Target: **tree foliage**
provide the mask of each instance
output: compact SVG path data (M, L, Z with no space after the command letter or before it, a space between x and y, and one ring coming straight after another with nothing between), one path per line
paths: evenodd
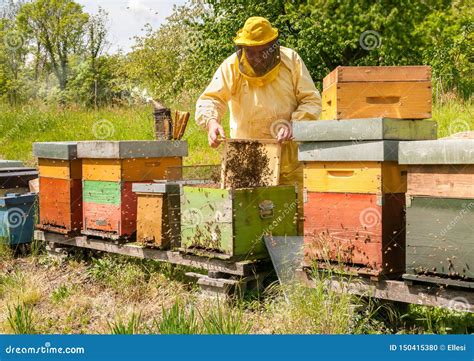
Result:
M82 6L73 0L7 0L0 22L0 97L17 103L32 98L79 103L91 106L132 99L135 93L143 97L151 96L169 104L181 103L190 108L221 62L234 52L233 38L249 16L265 16L279 29L281 44L295 49L301 55L317 85L321 88L321 80L338 65L432 65L435 95L452 93L468 99L472 94L473 85L472 74L473 12L467 0L346 0L249 0L243 1L191 0L183 6L175 7L172 15L157 30L146 24L146 34L134 38L135 43L130 52L107 54L108 16L103 9L93 16L85 13Z

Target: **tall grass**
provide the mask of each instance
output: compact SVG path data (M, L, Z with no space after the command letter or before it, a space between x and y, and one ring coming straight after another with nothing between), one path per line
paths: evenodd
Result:
M123 321L121 318L108 324L110 330L112 334L138 334L142 332L142 319L141 314L133 313L127 321Z
M162 319L159 321L155 319L154 322L155 329L161 334L196 334L200 333L200 329L196 315L193 307L190 307L188 311L185 305L177 300L169 310L162 308Z
M7 319L10 326L14 334L32 334L36 333L34 326L33 319L33 315L31 306L23 304L19 304L15 306L8 306L8 314Z

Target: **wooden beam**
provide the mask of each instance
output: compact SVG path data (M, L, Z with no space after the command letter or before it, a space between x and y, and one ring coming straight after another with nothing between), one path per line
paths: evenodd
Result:
M470 290L455 289L442 287L435 285L412 284L401 281L390 280L372 281L368 279L360 278L349 280L333 277L332 279L325 281L332 289L338 292L347 292L356 295L412 304L450 308L450 309L474 313L474 293ZM306 271L300 269L296 272L299 280L308 287L315 287L315 281L309 277Z
M264 261L249 261L229 262L217 259L208 258L187 254L183 254L173 251L166 251L135 244L117 244L110 241L81 236L68 238L60 234L48 233L41 231L35 231L34 239L40 241L57 243L63 245L89 249L145 259L149 259L203 269L210 271L223 273L240 276L247 276L256 273L258 268L263 268L269 263Z

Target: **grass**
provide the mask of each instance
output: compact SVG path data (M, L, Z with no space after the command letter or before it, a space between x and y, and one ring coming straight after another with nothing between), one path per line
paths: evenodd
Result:
M12 307L8 306L8 315L7 319L10 326L14 334L33 334L36 332L34 326L32 309L31 306L26 305L22 304L17 305Z
M11 159L18 159L32 165L35 161L32 155L32 143L46 141L85 140L97 139L112 140L149 140L154 138L152 108L148 106L122 107L110 107L97 110L70 107L62 108L37 104L27 105L15 108L0 103L0 158ZM474 130L474 104L470 102L463 102L449 101L443 104L435 103L433 107L433 119L438 122L438 137L444 137L462 131ZM207 144L207 134L196 125L192 115L183 139L188 141L190 151L189 156L185 158L186 165L199 164L218 164L220 160L219 150L211 149ZM224 121L227 134L229 129L228 115Z
M14 258L10 248L0 243L0 318L4 320L0 325L0 333L107 333L124 334L147 333L177 334L306 333L474 333L474 315L449 310L415 305L404 308L374 301L367 302L351 295L336 293L325 286L324 279L320 279L315 289L270 287L256 299L249 297L236 304L215 303L200 297L194 286L184 282L186 269L167 264L118 256L105 255L95 259L81 253L62 262L53 262L44 256L41 248L35 245L31 256ZM150 107L144 106L133 108L107 108L97 111L74 108L59 108L34 105L14 109L0 104L0 158L19 159L34 165L31 149L32 142L96 139L153 139L153 121ZM474 129L473 104L448 102L434 105L432 118L438 121L439 137ZM219 151L208 148L206 135L191 119L185 137L191 150L185 164L215 164L219 162Z

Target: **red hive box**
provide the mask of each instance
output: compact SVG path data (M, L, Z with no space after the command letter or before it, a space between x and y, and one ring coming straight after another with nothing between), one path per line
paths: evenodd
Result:
M307 265L316 260L323 261L338 261L358 268L360 273L377 276L382 273L385 275L402 273L405 265L404 251L405 237L405 226L404 215L405 195L391 193L382 195L372 194L338 193L320 193L312 192L307 194L307 200L305 204L305 257Z

